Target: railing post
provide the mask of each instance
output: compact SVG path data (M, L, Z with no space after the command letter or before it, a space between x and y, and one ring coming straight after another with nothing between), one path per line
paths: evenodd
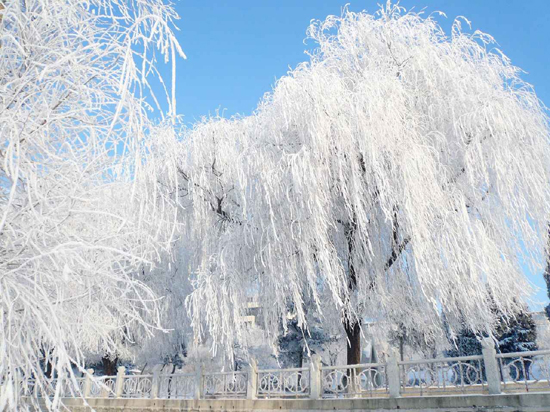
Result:
M488 338L484 338L482 341L482 353L489 394L501 394L501 382L498 362L496 356L496 351L492 339Z
M115 397L119 399L122 395L123 391L123 387L125 376L125 367L121 365L118 369L117 374L115 386Z
M251 357L248 371L247 388L247 399L257 399L257 390L258 374L257 363L255 359Z
M151 398L153 399L157 399L159 394L160 384L160 370L162 367L162 365L156 365L153 369L152 385L151 392Z
M86 398L90 397L92 384L92 377L94 373L94 369L88 369L85 378L83 390L83 397Z
M386 368L386 373L388 381L388 385L389 393L390 398L395 398L400 397L401 386L399 368L396 351L391 351L388 357Z
M203 365L199 364L196 366L195 377L195 384L194 399L197 400L204 398L204 390L203 379L202 366Z
M318 354L314 354L311 356L310 369L310 399L320 399L322 395L322 382L321 359Z

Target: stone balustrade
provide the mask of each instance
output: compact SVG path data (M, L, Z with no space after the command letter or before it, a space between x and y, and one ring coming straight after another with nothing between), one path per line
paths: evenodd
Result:
M199 368L193 373L162 374L158 372L146 375L126 375L124 367L120 367L116 376L93 377L93 370L89 370L85 377L77 379L77 387L69 381L61 388L62 398L110 399L171 399L175 400L232 399L266 400L271 399L302 399L323 400L334 399L423 397L461 394L468 395L489 395L550 391L550 350L502 354L497 354L491 342L484 342L482 355L463 357L400 361L392 355L383 363L334 366L322 366L319 356L313 355L309 367L285 369L258 369L254 361L247 370L227 372L207 372ZM54 393L63 382L53 379L50 388L37 389L30 381L21 389L24 396L47 397Z

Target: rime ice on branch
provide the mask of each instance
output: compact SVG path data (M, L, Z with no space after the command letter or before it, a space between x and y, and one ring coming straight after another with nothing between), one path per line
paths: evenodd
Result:
M72 371L84 368L83 352L110 352L122 350L122 344L159 327L157 298L139 276L143 268L152 265L170 242L174 213L158 188L156 179L142 168L143 158L150 150L152 135L165 133L148 120L148 101L157 102L148 83L156 75L155 63L158 58L173 58L182 53L172 33L175 11L160 0L123 1L113 0L69 1L45 0L7 1L0 11L0 318L0 410L22 410L18 404L20 393L50 393L47 408L58 409L61 388L69 379L74 391L79 391ZM166 93L171 114L175 113L173 94Z
M271 94L266 95L253 115L245 118L204 120L185 136L178 171L190 248L194 250L194 291L187 301L197 335L209 331L217 344L228 347L241 337L238 316L244 309L247 294L258 293L269 330L274 330L289 306L294 307L301 326L307 327L304 302L314 302L312 309L327 319L340 321L350 340L348 362L359 362L360 319L384 320L431 335L440 334L442 312L450 328L467 327L475 331L489 329L494 321L489 304L494 300L503 314L513 314L529 289L519 264L520 260L537 268L546 243L546 228L550 205L550 160L548 120L542 105L529 85L522 81L519 70L496 48L490 35L461 30L465 19L456 19L450 35L446 35L432 16L426 17L389 5L375 15L348 12L312 23L307 34L319 44L309 60L278 81Z

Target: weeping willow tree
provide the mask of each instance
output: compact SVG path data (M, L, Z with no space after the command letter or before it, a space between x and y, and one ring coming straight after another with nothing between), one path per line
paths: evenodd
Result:
M442 332L442 312L450 328L490 331L496 325L491 305L495 301L500 313L511 315L521 309L519 302L530 291L519 262L538 267L546 242L546 224L549 213L549 128L544 106L510 60L495 47L490 35L461 29L466 19L456 19L448 36L434 19L389 4L375 14L346 12L311 24L307 34L319 44L309 59L279 80L251 117L205 120L187 133L179 151L180 201L194 258L191 266L194 289L187 302L197 336L209 332L217 345L228 346L241 336L242 323L238 320L244 309L247 295L258 295L267 329L273 331L291 303L300 326L307 329L305 301L328 322L338 320L348 337L348 363L360 363L361 320L384 320L432 337Z
M153 266L172 241L174 215L148 170L155 170L153 158L147 171L142 167L156 137L168 134L149 119L149 110L156 100L149 83L157 74L156 63L159 58L175 58L181 51L172 32L176 15L172 7L159 0L128 1L108 0L75 1L53 0L8 0L0 10L0 410L25 410L41 395L46 408L53 411L61 408L60 399L69 392L80 394L75 374L85 372L86 352L119 353L124 350L124 343L160 328L158 297L140 274L144 269ZM166 93L171 115L175 113L173 93ZM30 396L27 405L21 403L21 395Z

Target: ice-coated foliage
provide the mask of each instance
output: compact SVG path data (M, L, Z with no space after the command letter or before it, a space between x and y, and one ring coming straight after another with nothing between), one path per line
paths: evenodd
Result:
M546 226L550 207L549 178L550 156L548 119L533 89L521 80L521 71L497 50L490 35L461 29L466 19L456 19L448 36L434 19L389 4L376 14L346 12L341 16L311 23L307 34L319 44L308 62L287 73L263 99L254 114L246 118L204 120L184 136L178 168L183 206L193 259L192 269L194 290L187 302L197 336L208 331L222 347L229 347L240 337L242 325L238 316L244 311L247 295L258 294L267 330L275 331L289 304L295 308L299 326L306 326L304 301L313 302L313 310L326 318L384 320L433 335L441 332L441 313L445 312L448 324L458 331L464 322L473 331L490 329L495 321L490 305L493 297L501 313L512 314L529 290L519 260L538 268L546 242Z
M172 33L173 20L177 17L173 9L161 0L96 0L84 1L38 0L15 1L7 0L0 14L0 254L0 410L21 410L20 394L49 394L45 399L47 408L57 409L62 388L68 379L75 384L73 371L84 370L84 352L110 353L122 350L123 343L159 327L159 309L155 294L140 278L140 273L156 262L173 234L174 213L151 177L142 169L143 157L150 152L152 136L166 132L148 121L148 101L156 101L147 84L156 76L155 62L160 57L174 59L181 51ZM173 93L167 92L171 115L175 111Z
M150 286L157 297L161 298L159 302L160 316L160 322L164 330L155 330L153 336L135 342L132 353L138 364L146 364L150 365L171 363L179 365L187 355L190 349L189 344L193 342L193 333L185 305L185 300L192 290L188 275L188 263L189 256L186 256L185 248L179 247L182 243L180 239L171 245L181 252L173 258L167 253L163 254L159 263L152 270L144 271L143 282Z
M499 317L495 325L494 336L496 343L496 350L500 353L509 353L531 351L537 350L537 328L532 316L525 307L523 311L518 312L513 318L507 319ZM479 355L482 353L481 337L466 329L461 331L453 340L454 347L450 350L446 351L444 355L449 357Z

